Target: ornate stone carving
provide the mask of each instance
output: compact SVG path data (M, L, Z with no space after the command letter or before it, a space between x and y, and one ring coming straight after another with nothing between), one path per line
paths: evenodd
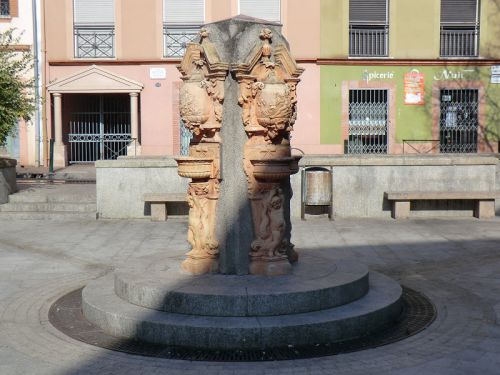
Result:
M257 222L255 234L256 238L251 245L251 256L258 257L267 257L271 258L277 256L285 256L288 243L284 237L286 226L283 210L284 198L282 190L278 187L274 187L269 190L265 191L260 199L255 201L255 208L254 212Z
M284 206L290 198L285 196L282 188L291 174L297 173L299 157L291 155L289 137L296 119L296 105L297 101L296 88L302 69L297 67L287 48L280 44L274 50L271 41L273 36L271 29L263 28L259 35L261 41L246 60L248 62L232 68L240 87L239 103L242 108L242 119L248 138L244 151L244 167L247 178L249 197L252 203L255 238L251 245L250 254L250 274L279 275L291 272L291 262L297 261L298 256L293 247L286 237L286 222L284 214Z
M193 136L189 150L189 156L175 158L178 164L178 172L180 176L193 179L188 188L187 198L189 206L188 241L192 248L187 254L181 266L185 271L195 274L199 274L217 271L218 265L217 260L219 251L215 233L215 225L220 176L220 140L219 133L221 125L224 96L224 82L228 69L228 64L222 63L214 47L208 39L208 31L203 28L200 32L200 43L192 43L188 44L184 57L178 68L182 75L183 84L180 91L180 114L186 128L192 132Z

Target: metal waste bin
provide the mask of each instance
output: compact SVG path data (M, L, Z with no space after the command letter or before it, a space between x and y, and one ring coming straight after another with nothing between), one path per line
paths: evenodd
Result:
M301 179L302 185L301 208L301 219L305 220L305 212L306 206L328 206L328 218L332 220L332 212L333 208L332 199L332 170L322 167L311 167L302 169Z

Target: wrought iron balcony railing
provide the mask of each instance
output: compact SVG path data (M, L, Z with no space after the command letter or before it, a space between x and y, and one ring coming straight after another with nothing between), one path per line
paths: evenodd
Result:
M440 57L477 57L478 55L479 26L465 27L441 26L440 47Z
M164 26L163 30L164 38L164 57L182 57L185 51L187 43L194 41L198 37L199 27L195 26L185 27L174 27Z
M75 26L74 32L75 42L75 57L80 58L110 58L114 57L114 27L100 28L78 27Z
M10 6L9 1L0 0L0 17L6 17L10 16Z
M350 25L349 32L349 55L353 57L376 57L378 56L383 57L388 55L388 25L378 26L372 26Z

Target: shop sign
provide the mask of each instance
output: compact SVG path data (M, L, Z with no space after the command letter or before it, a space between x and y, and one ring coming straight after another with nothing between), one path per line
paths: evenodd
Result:
M410 73L405 73L404 78L404 103L407 105L423 105L424 103L425 85L424 74L419 72L417 69L413 69Z
M363 73L363 79L367 82L374 80L389 79L393 79L395 74L393 71L382 72L372 71L370 72L366 70Z
M441 73L435 74L433 78L437 81L448 80L463 80L467 79L466 74L470 73L475 71L472 69L455 70L443 69Z
M166 79L166 69L164 68L150 68L150 79Z
M491 83L498 84L500 84L500 66L491 66Z

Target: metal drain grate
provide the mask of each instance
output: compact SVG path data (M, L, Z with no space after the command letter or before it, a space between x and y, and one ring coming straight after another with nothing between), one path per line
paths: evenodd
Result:
M69 293L62 297L53 304L49 311L49 320L53 326L72 338L95 346L136 355L182 360L230 362L287 360L326 356L363 350L385 345L399 341L416 334L429 326L435 319L437 315L435 307L429 299L422 294L407 287L403 287L403 311L398 321L392 326L375 334L353 340L337 343L325 344L303 347L290 347L274 348L267 350L206 350L184 347L172 347L164 345L151 344L124 338L119 338L108 335L85 319L81 309L81 296L82 288Z

